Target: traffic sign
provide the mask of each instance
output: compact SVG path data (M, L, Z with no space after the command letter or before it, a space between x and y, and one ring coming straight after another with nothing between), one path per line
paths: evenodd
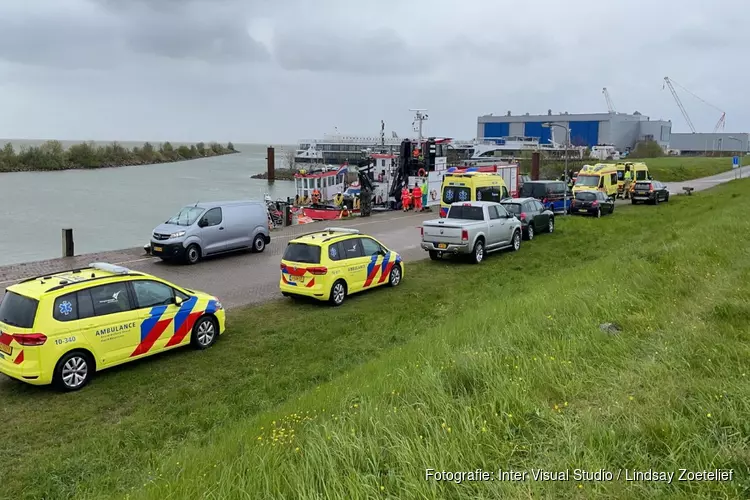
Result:
M732 160L732 168L739 168L740 164L740 160L739 156L734 156Z

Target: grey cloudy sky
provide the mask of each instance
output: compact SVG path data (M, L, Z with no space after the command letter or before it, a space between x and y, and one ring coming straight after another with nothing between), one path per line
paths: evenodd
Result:
M476 134L476 116L487 113L606 112L602 87L607 86L618 111L639 111L654 118L673 119L673 131L687 131L687 126L662 79L667 76L727 113L727 132L750 131L750 107L744 14L747 0L539 0L527 3L484 0L248 0L1 0L0 15L0 137L121 140L232 140L238 142L290 142L338 130L354 134L377 134L381 118L402 136L410 134L413 107L429 109L428 134L470 139ZM698 131L712 131L720 113L677 88Z

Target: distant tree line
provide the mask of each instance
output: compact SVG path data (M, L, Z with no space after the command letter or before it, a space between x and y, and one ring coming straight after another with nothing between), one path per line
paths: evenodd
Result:
M0 172L33 171L63 170L70 169L85 169L165 163L236 153L234 145L230 142L225 146L214 142L207 144L200 142L190 146L184 145L175 147L168 142L155 146L148 142L139 147L127 148L116 142L105 145L98 145L92 142L88 142L72 145L66 149L60 141L48 141L38 146L23 146L17 151L11 143L7 143L0 151Z

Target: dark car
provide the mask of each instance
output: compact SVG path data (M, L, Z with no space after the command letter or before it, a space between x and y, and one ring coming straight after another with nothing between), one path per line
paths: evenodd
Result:
M631 203L636 204L642 202L657 204L661 201L668 202L669 198L669 192L666 185L658 181L651 180L649 181L638 181L635 183L634 190L631 196Z
M507 211L516 216L522 222L522 234L525 239L531 240L537 231L542 231L550 233L554 231L555 215L552 211L545 208L540 201L533 198L515 198L513 199L504 200L500 203L505 207Z
M536 181L529 181L524 183L520 191L520 197L530 197L541 201L544 207L556 213L562 213L566 211L570 203L571 197L564 181L556 180L538 180ZM567 206L565 203L566 194L567 192Z
M576 194L571 204L570 210L570 214L588 215L594 215L600 218L602 214L612 214L615 206L615 200L604 193L599 191L583 191Z

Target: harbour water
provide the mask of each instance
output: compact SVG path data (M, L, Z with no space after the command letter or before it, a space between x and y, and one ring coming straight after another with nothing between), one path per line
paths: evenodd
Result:
M266 180L251 179L251 175L266 171L266 145L236 144L237 154L155 165L86 170L47 172L0 173L0 265L4 265L59 257L61 253L61 228L73 228L76 254L122 249L146 245L154 227L174 214L184 205L201 201L248 199L262 200L266 192L274 199L295 195L292 181L276 181L270 185ZM276 167L284 167L284 150L294 146L276 146ZM38 141L12 141L16 147ZM130 147L142 144L122 142L123 146Z

